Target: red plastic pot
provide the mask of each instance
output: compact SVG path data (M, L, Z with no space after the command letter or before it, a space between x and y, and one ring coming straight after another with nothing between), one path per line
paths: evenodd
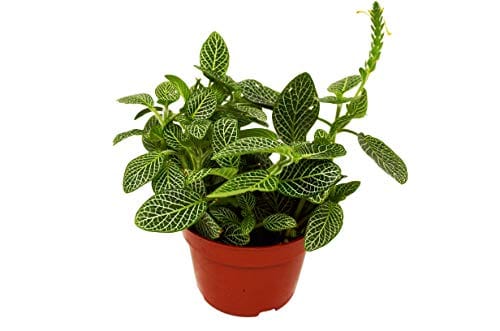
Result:
M272 309L279 309L289 301L295 290L305 255L304 242L303 238L284 244L260 247L238 247L223 244L206 239L189 230L184 230L184 236L190 247L197 284L206 301L211 305L219 310L232 315L243 316L257 316L260 312Z

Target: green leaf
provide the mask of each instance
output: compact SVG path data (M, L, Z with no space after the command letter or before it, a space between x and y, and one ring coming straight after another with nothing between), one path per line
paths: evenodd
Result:
M149 108L145 108L140 111L135 115L134 120L136 120L147 114L151 112L151 109ZM160 107L153 107L158 111L162 111L162 108Z
M224 207L217 207L210 210L210 214L221 224L235 224L239 226L240 222L238 217L231 209Z
M350 121L354 118L349 114L345 114L347 115L340 116L333 124L332 129L334 132L338 132L342 129L348 124L350 123Z
M206 77L223 91L223 93L227 95L234 91L238 91L240 88L238 84L231 77L227 75L221 75L214 72L205 68L200 67L195 65L196 68L203 72Z
M155 93L158 98L158 103L165 105L167 105L174 102L178 100L180 96L180 94L176 86L172 83L168 81L166 81L161 83L156 87L155 92Z
M350 182L344 183L336 185L333 189L330 195L331 202L332 201L337 203L343 200L348 196L353 193L358 189L360 185L360 181L352 181Z
M242 233L246 235L250 234L251 232L254 228L256 224L256 220L252 212L251 214L249 214L245 215L240 225Z
M326 96L324 97L319 98L319 99L320 102L333 104L343 104L348 102L353 99L351 98L339 98L335 96Z
M199 180L191 182L187 184L186 184L185 188L190 190L196 192L202 196L206 196L206 188L204 183L202 180Z
M264 228L270 231L280 231L289 229L294 228L298 225L297 224L294 218L286 214L280 213L276 213L278 214L274 214L267 217L263 220L263 224Z
M160 171L152 181L152 187L155 194L165 193L172 189L183 188L185 179L184 175L180 167L176 162L172 160L167 160Z
M324 144L320 144L305 142L293 145L294 153L294 160L307 159L332 159L336 157L342 156L346 154L346 152L343 146L339 144L334 143Z
M241 208L247 211L252 211L253 207L254 209L256 204L256 199L254 195L250 192L246 192L246 193L239 195L236 197L239 205Z
M361 147L365 152L368 155L388 174L398 181L401 185L407 181L408 177L407 167L401 158L390 148L383 142L377 138L361 133L358 136L358 141Z
M362 93L348 104L347 105L347 114L353 118L361 118L365 116L367 111L368 106L367 93L366 89L363 89Z
M260 122L266 122L267 120L267 116L265 112L261 109L247 104L237 103L234 105L237 110L245 114L246 116L256 120Z
M182 128L178 125L172 122L171 122L167 124L163 130L163 136L168 147L169 148L178 151L182 149L183 149L183 135Z
M213 155L215 156L211 158L215 160L224 157L246 155L244 154L265 153L273 153L290 154L292 150L291 147L275 140L270 139L261 137L250 137L246 138L242 138L235 141Z
M143 131L142 142L144 147L150 152L155 151L160 151L166 148L165 142L163 138L163 134L161 126L156 117L154 115L149 118L144 127Z
M212 32L208 38L202 46L200 53L200 64L201 68L208 70L220 76L224 76L227 71L229 64L229 54L228 49L222 37L216 32Z
M175 85L180 94L186 102L189 98L190 94L190 90L186 83L180 78L174 75L170 75L168 74L164 76L166 77L165 78L173 84Z
M341 171L339 167L331 161L323 160L303 160L286 167L279 176L280 180L278 191L286 196L302 198L315 195L324 191L342 178Z
M317 119L319 112L319 103L313 80L308 73L302 73L293 79L285 88L279 96L273 111L273 123L278 136L286 143L305 141L308 132L314 124Z
M199 234L204 237L213 240L219 238L223 231L223 230L211 216L207 213L205 213L202 217L194 226L194 227Z
M277 140L278 139L277 135L273 132L267 129L261 128L250 128L252 129L241 130L240 133L240 138L255 137L260 137L269 139L273 140Z
M241 88L242 96L246 99L254 103L267 108L273 108L278 98L279 93L270 88L263 85L259 82L255 80L250 79L240 82L239 84Z
M239 175L227 181L206 197L211 198L220 198L232 196L245 193L246 192L258 191L267 192L276 190L279 182L278 178L269 174L266 170L260 169L258 170L250 171Z
M329 133L322 129L319 129L315 131L314 138L314 143L317 144L321 144L325 145L326 144L330 144L330 142Z
M361 83L361 77L358 75L353 75L344 78L331 84L328 88L328 91L333 93L338 96L341 96L346 92L350 90L355 87Z
M151 152L138 157L129 162L126 168L123 179L123 188L126 193L129 193L137 189L153 179L161 169L165 158L164 154L160 152Z
M189 175L187 179L186 178L186 183L189 184L195 181L200 180L209 175L213 175L222 177L226 179L230 179L234 177L238 172L238 168L230 167L225 167L223 168L204 168L200 170Z
M307 223L305 238L305 247L306 251L312 251L322 247L329 243L339 232L343 223L343 212L340 206L335 203L327 201L323 204L318 206L311 215Z
M321 204L325 202L326 200L330 195L331 190L335 187L333 186L320 193L304 198L308 201L314 204Z
M216 153L223 149L228 145L238 139L239 133L238 122L234 119L225 118L221 118L214 123L214 128L212 132L212 145L214 153ZM239 157L229 156L231 157L223 157L216 160L218 164L222 167L239 167Z
M239 246L247 245L250 241L250 237L249 234L245 234L240 226L235 224L228 224L226 228L224 230L223 237L223 241L227 243Z
M113 140L113 145L115 145L125 139L132 136L142 135L143 133L143 131L138 129L134 129L127 131L117 134Z
M216 97L211 89L204 89L193 92L187 101L184 109L187 115L188 115L193 119L207 119L212 116L216 109L217 103Z
M152 97L148 94L143 93L141 94L137 94L124 97L121 98L117 100L118 102L126 104L140 104L149 107L153 107L154 105L154 101Z
M202 119L197 119L199 120L195 120L190 124L186 126L186 129L189 134L197 139L203 139L207 133L208 129L210 128L211 122L210 120Z
M142 229L147 231L162 232L174 232L184 230L197 222L206 211L207 204L198 193L183 189L174 189L165 193L156 195L147 200L140 208L137 213L135 219L135 224Z

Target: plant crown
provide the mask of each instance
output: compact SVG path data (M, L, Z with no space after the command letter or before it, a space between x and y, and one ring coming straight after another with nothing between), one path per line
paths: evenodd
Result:
M114 144L132 136L141 136L146 153L134 159L127 165L123 179L123 190L129 194L150 181L155 194L140 207L135 217L135 224L143 230L159 232L175 232L190 228L204 237L234 245L269 245L288 241L301 236L305 236L305 249L311 251L328 244L340 231L343 221L343 212L339 203L359 188L360 181L343 181L345 176L334 160L346 154L345 147L335 142L337 134L346 133L355 135L362 150L401 185L407 181L407 169L400 157L380 139L347 128L350 122L366 116L368 103L366 85L369 76L375 69L383 45L384 29L383 10L376 1L368 12L371 19L371 47L368 59L356 75L348 76L331 84L328 88L331 95L319 98L312 77L307 73L300 73L279 92L251 78L237 82L228 75L229 51L223 39L216 31L211 34L202 46L198 68L206 78L206 83L199 78L191 87L175 75L165 75L166 79L155 88L156 104L154 97L145 93L132 95L118 99L120 103L140 105L145 109L138 112L135 119L150 115L143 128L122 132L115 137ZM319 117L320 103L336 104L336 111L331 121ZM326 124L328 130L316 129L313 141L307 141L308 134L318 121ZM268 128L266 111L271 113L274 131ZM177 102L181 105L176 112L170 106ZM271 153L279 156L275 163L270 159Z

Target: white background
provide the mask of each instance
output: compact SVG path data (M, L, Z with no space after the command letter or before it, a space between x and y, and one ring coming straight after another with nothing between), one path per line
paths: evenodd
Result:
M120 96L152 91L166 73L173 73L191 81L201 75L191 66L197 63L199 47L213 29L223 34L231 53L230 75L238 80L255 78L279 90L295 75L307 70L313 77L321 96L330 82L356 72L367 56L369 41L369 18L354 11L371 7L370 1L126 1L5 1L0 5L1 177L0 278L0 330L173 330L191 328L214 330L302 330L313 327L330 330L500 330L500 244L498 134L500 108L497 103L500 52L496 49L500 27L495 1L384 1L385 14L392 36L385 41L382 58L368 84L370 105L367 118L355 122L351 128L383 138L409 164L409 182L401 187L364 155L349 134L340 138L350 154L340 162L346 175L362 181L361 189L344 203L345 227L330 246L307 255L295 297L282 310L263 313L257 318L238 318L220 313L206 304L196 288L188 248L180 234L154 234L141 231L132 224L135 211L151 193L147 187L126 196L120 186L125 163L143 151L138 138L111 147L113 134L144 125L131 120L138 108L115 103ZM324 116L332 116L332 108L322 107Z

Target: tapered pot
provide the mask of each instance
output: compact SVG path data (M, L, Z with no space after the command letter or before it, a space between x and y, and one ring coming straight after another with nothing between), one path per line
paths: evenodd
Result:
M289 301L295 290L305 255L304 242L303 237L289 243L262 247L236 247L208 240L189 230L185 230L183 234L190 247L195 274L198 286L206 301L214 307L228 314L240 316L257 316L260 312L272 309L279 309Z

